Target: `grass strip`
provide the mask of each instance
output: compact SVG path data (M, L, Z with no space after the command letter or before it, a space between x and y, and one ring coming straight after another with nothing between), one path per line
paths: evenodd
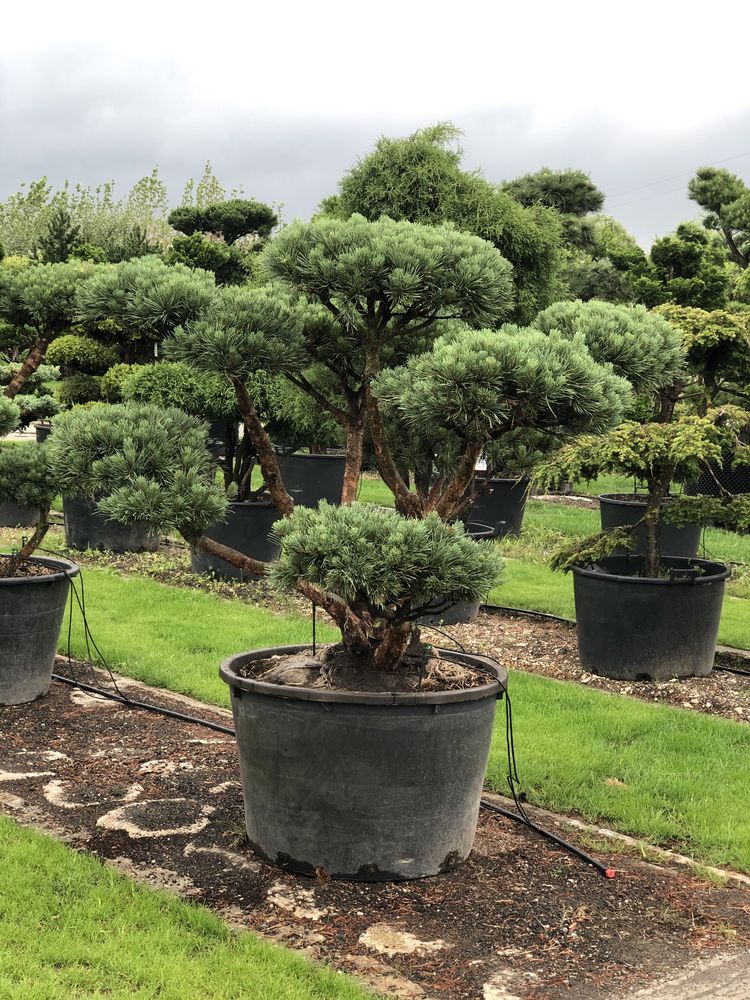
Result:
M298 954L262 941L250 933L234 933L205 907L186 904L164 893L141 887L93 859L0 816L0 996L23 1000L69 1000L76 997L105 997L115 1000L158 998L162 1000L237 1000L241 997L256 997L265 1000L364 1000L368 995L352 980L322 966L315 966Z
M674 846L699 860L750 872L750 824L748 812L747 776L750 765L750 726L670 707L651 705L643 702L521 672L513 672L510 680L516 745L521 785L531 802L556 810L571 811L662 846ZM507 790L504 725L497 719L486 780L496 791Z
M173 689L206 701L223 704L228 701L226 685L219 679L218 668L220 660L237 651L312 642L311 622L303 616L283 616L267 609L216 598L212 594L164 585L142 577L121 575L112 571L86 567L82 572L85 587L87 616L93 636L110 666L128 676L156 686ZM70 647L74 657L89 659L81 616L75 608ZM330 625L318 622L318 641L330 641L339 634ZM60 637L60 652L67 651L67 616Z

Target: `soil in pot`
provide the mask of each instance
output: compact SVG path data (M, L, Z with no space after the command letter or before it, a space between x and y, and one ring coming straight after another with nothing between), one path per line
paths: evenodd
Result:
M493 478L488 491L479 495L471 507L471 518L493 525L495 537L513 536L518 537L521 533L529 483L528 478L511 479ZM478 486L483 485L486 480L479 472L476 477Z
M222 662L221 676L230 686L239 753L248 838L255 851L272 863L297 872L373 881L423 877L448 871L466 858L472 847L495 714L495 700L502 694L506 672L484 658L441 650L442 657L463 667L477 667L480 685L456 690L355 691L332 688L282 685L242 676L253 662L311 653L311 647L293 646L241 653Z
M662 681L677 677L706 676L712 669L725 586L730 570L723 564L696 559L663 557L663 575L658 578L643 577L644 558L640 556L614 555L589 566L573 566L574 590L580 661L585 670L613 679Z
M27 506L20 505L10 502L0 503L0 527L29 527L36 526L40 517L40 513L39 509Z
M128 525L109 519L96 511L94 503L82 497L63 497L64 526L67 546L81 550L90 549L118 552L131 552L156 551L160 543L160 536L149 532L144 527Z
M278 559L279 545L271 535L273 524L281 518L278 509L270 502L238 503L229 503L224 520L209 527L204 533L207 537L232 548L250 557L266 562ZM191 554L191 563L193 571L201 574L210 573L222 579L232 580L255 579L254 575L245 572L222 559L195 548Z
M638 494L605 494L599 496L601 524L603 530L637 523L644 515L647 507L646 496ZM691 558L697 555L701 539L702 527L696 524L688 524L680 526L673 525L662 519L662 552L667 555ZM634 553L643 553L646 548L646 539L645 528L642 524L634 533ZM623 554L624 550L619 550L614 554Z
M28 702L46 694L50 686L57 646L70 586L70 578L80 572L75 564L64 559L34 557L19 565L15 576L7 577L7 559L0 557L0 705L13 705Z
M285 487L297 506L317 507L321 499L335 505L340 504L343 487L346 456L342 454L287 454L279 453L278 458Z

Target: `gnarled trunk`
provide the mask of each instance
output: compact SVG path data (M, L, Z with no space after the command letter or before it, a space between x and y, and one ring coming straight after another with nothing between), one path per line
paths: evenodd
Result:
M246 432L250 436L258 455L259 462L267 488L275 505L283 516L289 516L294 508L294 502L285 489L279 464L270 438L263 425L254 403L241 380L232 376L230 380L233 387Z
M363 420L350 421L346 428L346 454L341 502L342 505L349 505L356 501L362 467L364 429Z
M40 335L33 346L16 374L5 388L4 395L11 400L19 393L30 376L34 374L43 362L53 335Z

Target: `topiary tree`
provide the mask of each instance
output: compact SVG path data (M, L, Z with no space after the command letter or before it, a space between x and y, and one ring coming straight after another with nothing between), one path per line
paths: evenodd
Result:
M620 422L632 398L629 383L593 359L581 337L568 338L556 331L548 335L536 329L505 326L496 331L457 329L439 339L429 352L416 356L397 368L384 371L374 383L373 393L391 428L390 440L376 447L381 474L395 495L398 508L410 516L421 517L435 510L445 521L461 515L469 508L479 488L475 480L477 461L484 455L488 465L486 481L503 473L510 456L528 447L548 450L583 430L602 431ZM383 458L382 451L393 451L407 439L416 488L413 492L393 461Z
M708 167L698 169L688 186L688 194L706 213L704 225L720 234L732 261L744 270L750 263L750 188L738 177L725 170Z
M38 518L33 534L28 538L23 538L19 547L5 562L3 575L13 577L20 562L29 558L41 544L49 529L49 512L57 490L52 478L46 445L39 446L35 443L21 443L10 447L0 447L0 503L11 503L38 511ZM0 429L3 416L0 412Z
M710 407L722 402L750 401L750 315L731 313L724 310L707 310L664 304L653 310L681 332L688 370L693 374L693 384L687 388L686 395L700 415L704 415Z
M584 435L563 447L536 470L531 483L545 490L567 480L592 479L601 474L618 473L646 483L646 506L643 520L632 527L598 535L562 552L554 565L568 569L575 561L597 559L615 550L643 523L646 535L645 576L658 576L661 562L661 535L664 516L673 522L704 521L719 515L728 523L742 517L741 504L724 504L706 499L670 497L673 484L695 480L705 465L745 452L739 436L750 415L733 406L703 408L698 416L686 409L685 399L691 395L693 381L685 362L688 357L708 359L705 351L716 331L707 332L703 344L699 335L684 335L666 319L675 312L660 309L665 315L647 312L643 307L617 307L602 303L562 303L547 310L538 320L540 328L571 337L583 336L593 356L626 375L648 405L641 421L628 420L601 436Z
M169 355L203 370L225 375L234 387L245 428L256 446L263 475L276 505L282 513L291 513L292 501L284 489L272 443L245 383L257 371L280 375L308 394L341 425L346 436L346 462L342 503L352 503L358 489L366 416L374 442L384 440L378 408L369 386L385 364L394 364L429 345L446 321L458 319L475 326L503 319L514 300L509 265L489 243L447 227L430 227L385 219L372 223L355 216L345 221L324 218L310 224L296 223L284 229L266 249L262 263L266 277L279 283L260 288L223 289L206 315L177 331L167 347Z
M674 302L679 305L710 310L721 308L727 304L731 283L731 275L726 259L726 255L717 237L694 223L681 223L674 233L655 240L649 255L651 267L649 273L650 281L657 281L660 291L660 301Z
M264 239L269 237L279 218L271 207L251 199L241 199L235 198L201 206L183 206L171 212L167 219L174 228L188 236L198 233L210 233L222 237L227 244L232 244L242 237L251 237L255 239Z
M460 229L490 241L512 265L517 294L510 318L525 323L555 298L558 274L563 263L559 213L537 204L525 208L507 192L490 183L478 174L461 169L462 150L456 145L461 132L449 123L440 123L400 139L380 138L374 151L361 160L340 180L339 195L322 206L328 213L344 218L359 214L372 221L384 216L431 225L453 223Z
M158 350L158 344L178 326L197 316L207 308L216 292L214 276L204 271L192 269L179 264L169 265L159 258L149 256L97 268L88 282L81 287L75 301L76 317L89 329L104 329L121 347L124 362L133 361L139 355L147 355Z
M83 262L53 263L24 268L17 271L2 269L0 273L0 316L15 327L29 327L33 332L33 344L14 376L4 389L4 395L13 399L45 359L47 349L55 338L68 330L74 323L76 316L76 297L79 290L92 275L92 266Z
M205 423L177 409L144 404L95 404L89 407L76 408L55 418L55 432L43 447L48 448L53 479L58 490L64 495L82 496L95 503L100 512L122 523L142 526L150 531L177 531L191 544L206 545L208 551L218 555L211 540L202 538L202 531L222 517L226 509L226 496L215 479L214 468L208 449Z
M420 663L424 654L416 621L437 600L449 603L476 599L486 594L500 575L503 563L492 543L474 541L465 535L461 525L446 525L435 513L420 521L366 505L334 507L322 501L317 511L298 507L290 517L276 523L274 533L281 543L281 555L270 571L270 580L282 588L293 589L326 610L340 628L344 647L357 664L381 670L397 670L409 654Z
M604 195L591 180L589 175L583 171L574 169L553 170L547 166L536 172L525 174L503 184L503 188L522 204L529 207L535 204L541 204L556 210L561 214L581 217L601 210L604 203Z

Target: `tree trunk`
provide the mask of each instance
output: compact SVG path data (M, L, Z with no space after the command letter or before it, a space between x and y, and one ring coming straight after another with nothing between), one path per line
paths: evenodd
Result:
M364 427L362 420L358 421L350 421L346 427L346 456L341 501L341 505L350 505L356 501L362 467Z
M230 377L246 432L250 437L257 452L260 466L267 487L275 505L283 516L289 516L294 508L293 500L284 487L280 467L270 438L263 425L254 403L241 380L235 377Z
M369 378L377 373L373 371L367 379L365 386L365 394L369 426L378 466L381 476L394 495L398 510L406 516L418 518L422 516L422 506L419 497L411 492L398 471L389 447L382 417L377 400L370 389Z
M52 339L52 334L48 335L40 335L16 374L5 388L4 395L13 400L22 388L29 377L35 373L44 360L47 349Z
M648 497L644 521L646 544L644 575L650 578L658 578L661 564L662 518L662 507L664 499L668 494L674 471L672 467L666 467L659 470L654 478L648 483Z
M374 649L372 657L373 665L377 668L392 671L396 670L400 665L404 655L412 640L414 628L411 622L403 622L397 625L385 625L381 634L380 639Z
M269 564L249 557L232 548L205 536L201 536L195 543L197 548L215 557L222 559L241 570L252 574L264 576L268 573Z
M466 493L475 475L476 463L481 456L482 448L482 442L475 442L468 445L452 479L438 496L431 493L428 505L437 512L443 521L447 521L456 516L460 508L465 505Z

